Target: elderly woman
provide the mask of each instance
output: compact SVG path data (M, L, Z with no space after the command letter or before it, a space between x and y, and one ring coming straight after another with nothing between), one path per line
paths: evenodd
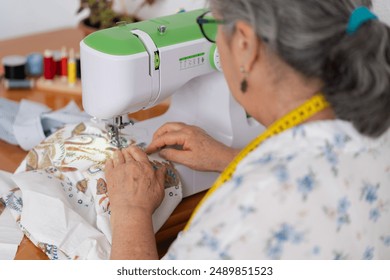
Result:
M210 0L214 21L206 14L198 19L207 39L217 43L224 74L233 95L252 117L267 127L266 131L241 151L235 151L215 141L199 128L179 123L167 123L156 132L146 152L154 152L166 146L181 145L182 149L161 149L160 154L166 159L181 163L198 170L221 171L221 175L197 210L186 228L172 245L165 258L170 259L390 259L390 28L382 23L367 9L372 3L367 0L237 0L233 1ZM154 172L143 152L135 147L117 153L105 166L111 202L113 235L112 258L158 258L151 223L151 215L162 199L162 170ZM219 26L216 39L204 31L213 24Z

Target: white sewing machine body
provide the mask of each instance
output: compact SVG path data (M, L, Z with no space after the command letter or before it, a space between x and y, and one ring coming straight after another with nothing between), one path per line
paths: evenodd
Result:
M252 119L247 117L246 113L231 95L220 69L218 53L214 45L204 39L195 20L204 10L195 11L112 28L96 32L88 36L80 43L83 96L83 105L86 112L94 117L104 120L149 108L165 100L172 95L170 107L166 113L158 117L137 123L133 126L128 126L123 130L124 134L139 142L149 143L155 131L164 123L173 121L196 125L204 129L213 137L229 146L239 148L244 146L263 130L262 126ZM176 167L182 179L184 197L209 188L219 174L211 172L196 172L177 163Z

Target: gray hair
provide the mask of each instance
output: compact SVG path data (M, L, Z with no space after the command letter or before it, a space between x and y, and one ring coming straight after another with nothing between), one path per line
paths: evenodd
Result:
M220 0L210 0L211 8L219 13L226 22L227 34L234 32L234 23L239 20L245 21L253 26L259 38L265 42L269 49L275 53L285 62L307 78L317 78L322 80L324 84L323 92L330 103L338 118L349 121L353 124L360 133L373 137L377 137L384 133L390 126L390 28L378 20L373 20L365 23L352 35L346 34L346 29L350 16L354 9L360 6L372 7L371 0Z

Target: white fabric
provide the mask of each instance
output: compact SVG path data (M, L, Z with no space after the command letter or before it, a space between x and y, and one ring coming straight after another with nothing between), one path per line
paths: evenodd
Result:
M104 173L104 166L107 159L111 157L116 148L109 143L108 134L96 125L81 123L77 125L68 125L54 133L40 144L32 149L11 178L17 188L1 195L14 218L27 237L51 259L109 259L111 247L110 208ZM178 175L170 163L164 162L161 158L152 155L148 157L156 169L164 165L169 168L165 178L165 197L163 202L153 215L153 224L155 232L161 227L182 199L182 188Z
M0 139L1 139L11 144L18 145L23 149L27 151L33 148L45 139L49 135L65 125L66 124L77 124L81 122L89 121L91 117L86 113L81 111L76 104L72 101L65 107L56 111L52 111L49 107L39 103L27 100L21 100L20 104L0 97Z
M15 120L19 106L17 102L5 99L6 98L0 98L0 139L5 141L10 144L17 145L17 141L14 135L13 130L13 124Z
M76 103L72 100L68 105L61 109L44 113L41 116L42 127L45 135L49 135L53 133L60 128L64 126L64 124L77 124L81 122L88 122L91 118L91 116L84 112L80 110Z
M17 251L18 247L23 239L23 232L16 223L10 211L6 208L0 216L0 260L11 260L15 258Z
M246 157L239 165L232 179L223 185L204 203L187 232L183 232L173 244L164 258L169 259L390 259L390 130L378 140L362 136L348 122L338 121L323 121L309 123L284 132L267 140Z
M4 201L0 200L0 256L0 260L5 260L14 259L19 245L23 237L23 233L19 227L16 223L9 209L4 207ZM11 173L0 171L0 199L1 199L4 193L5 194L15 187L14 183L11 179Z
M45 137L41 122L41 114L51 111L47 106L27 100L21 100L19 108L13 126L13 131L18 143L24 150L28 150L32 149L35 145L39 144Z

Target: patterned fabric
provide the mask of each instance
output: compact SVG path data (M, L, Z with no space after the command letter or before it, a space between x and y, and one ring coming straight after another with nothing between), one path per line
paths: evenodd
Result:
M110 144L105 132L97 127L82 123L78 125L69 125L53 134L40 144L30 151L12 178L15 184L15 188L1 198L0 205L6 204L27 237L47 254L50 259L105 259L109 257L111 247L110 206L104 174L104 166L107 159L111 157L116 148ZM153 221L155 232L159 229L179 203L182 197L181 183L178 175L171 164L155 156L149 156L150 161L156 169L165 164L168 168L165 180L165 198L162 204L154 213Z
M390 131L378 139L372 139L361 135L347 122L337 120L308 123L294 128L268 140L246 157L239 165L232 179L223 185L203 204L188 231L182 232L166 254L165 259L390 259Z

